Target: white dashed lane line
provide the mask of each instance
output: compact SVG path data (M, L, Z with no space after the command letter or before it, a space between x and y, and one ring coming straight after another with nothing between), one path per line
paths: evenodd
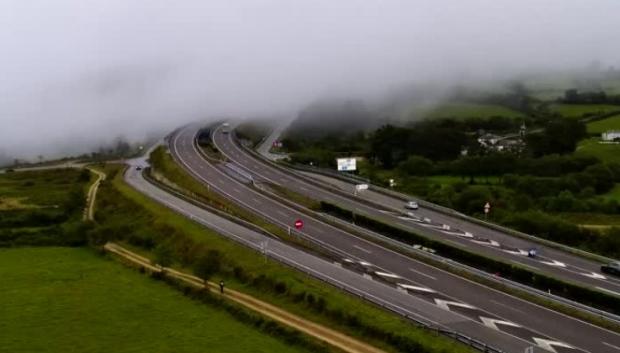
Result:
M609 347L620 351L620 347L614 345L603 341L602 344L603 344Z
M427 274L423 273L412 268L409 268L409 270L417 274L433 280L436 280L436 278Z
M353 245L353 247L368 254L371 254L371 251L363 248L356 245Z

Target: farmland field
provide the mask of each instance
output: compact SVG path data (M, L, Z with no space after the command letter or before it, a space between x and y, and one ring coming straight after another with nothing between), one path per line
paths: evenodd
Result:
M612 130L620 130L620 113L619 115L615 115L609 118L592 122L587 124L587 129L588 133L593 134L600 134L607 131Z
M559 114L566 118L577 119L590 115L598 115L608 113L614 111L620 111L620 106L609 105L593 104L554 104L550 106L550 110Z
M157 282L119 264L100 257L90 250L77 248L15 248L11 249L0 249L0 276L2 280L0 315L0 347L7 352L172 352L298 352L302 351L240 323L225 312L188 299L162 282Z
M603 161L608 162L613 162L620 163L620 144L599 144L600 139L596 138L590 138L592 139L587 139L580 142L575 153L578 155L593 156L598 158Z

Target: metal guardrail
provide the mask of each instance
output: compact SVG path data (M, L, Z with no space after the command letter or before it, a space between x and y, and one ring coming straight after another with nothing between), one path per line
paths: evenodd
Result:
M446 329L421 320L411 315L403 309L378 297L370 295L352 286L345 285L336 281L321 273L315 271L309 272L305 267L268 250L263 253L271 257L284 264L299 270L335 287L373 303L380 307L395 313L414 323L419 327L432 331L456 340L473 348L481 352L494 353L505 353L502 350L487 344L481 341L458 332ZM263 250L256 247L257 245L248 241L241 241L241 243L257 251ZM330 251L337 250L321 242L316 242L316 244ZM200 223L200 221L187 212L180 212L187 217ZM273 223L272 219L258 215L267 221ZM305 240L314 241L316 240L303 236ZM348 257L348 255L338 251L341 256ZM300 236L304 235L301 232L293 231ZM189 197L183 196L184 199ZM241 239L234 238L238 241Z
M573 301L569 299L546 292L517 282L502 278L497 278L491 274L446 258L433 254L434 260L450 264L461 269L489 280L506 285L512 288L521 290L543 299L555 301L573 308L584 311L603 318L620 323L620 315L618 315ZM423 200L419 200L420 205L435 210L439 212L468 220L472 219L481 222L483 226L487 226L490 228L497 227L501 230L508 229L510 232L521 233L516 231L470 217L448 208L428 202ZM387 241L391 244L409 251L416 250L404 243L371 231L361 227L355 226L370 235L383 241ZM302 166L287 164L296 169L311 171L319 170L321 175L334 176L342 180L351 182L352 181L338 173L319 168ZM240 144L243 149L256 156L267 163L289 174L297 176L298 175L271 161L266 160L256 152ZM375 190L380 189L384 194L401 199L405 201L411 200L409 196L373 185L369 186ZM531 237L540 242L545 240L525 234L526 236ZM334 218L347 224L352 225L347 222ZM427 255L427 252L421 252ZM554 244L561 245L556 243L550 242Z
M408 201L415 197L421 206L441 213L445 215L456 217L462 220L477 224L478 225L498 231L503 232L516 237L543 245L591 260L603 263L608 263L615 260L602 255L596 254L528 234L510 228L469 216L452 209L433 203L424 200L416 196L412 196L404 194L372 184L368 180L363 181L369 184L370 189L384 195L404 201ZM321 168L287 163L286 165L297 170L306 171L336 178L343 181L351 183L357 183L361 181L342 174Z
M428 258L434 261L443 263L483 278L487 280L529 293L543 299L555 301L573 308L587 312L615 322L620 323L620 316L606 311L600 310L566 298L525 285L515 281L493 275L489 273L467 265L446 258L433 253L416 248L413 246L372 231L357 225L353 224L334 216L325 216L329 219L355 229L368 235L369 236L409 252L413 252L420 256Z

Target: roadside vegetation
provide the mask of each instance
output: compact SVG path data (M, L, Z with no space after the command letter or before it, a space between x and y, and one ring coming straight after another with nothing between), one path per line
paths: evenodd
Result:
M396 316L301 273L264 257L260 254L231 241L154 202L125 184L118 169L109 169L107 181L100 187L96 218L102 225L93 232L92 241L97 244L114 241L151 255L160 263L183 269L197 269L201 260L218 264L207 267L216 271L209 271L211 278L226 281L226 286L246 293L283 308L295 314L320 323L390 351L443 352L469 352L469 349L444 337L417 327Z
M257 147L264 138L268 136L276 125L277 121L273 119L254 119L247 121L240 124L235 128L235 132L239 138L250 141L252 147Z
M612 257L620 257L620 229L613 227L620 223L620 202L613 191L620 183L620 144L600 144L600 133L620 128L618 117L612 113L620 109L620 96L595 92L565 91L561 97L548 101L542 101L531 95L523 85L514 82L504 93L472 96L465 93L457 94L442 105L452 107L431 118L394 125L387 124L372 128L351 128L336 134L327 126L323 134L306 132L299 123L293 123L285 135L283 146L292 163L336 170L336 157L358 157L358 174L376 184L398 190L479 218L483 218L536 236ZM493 105L520 113L520 117L488 113L476 107ZM331 114L334 120L345 115L344 122L350 119L340 109ZM492 206L490 215L485 215L483 207L488 201ZM319 111L324 120L329 113ZM355 117L358 111L350 111L350 117ZM298 119L310 120L304 115ZM597 138L588 138L593 133Z
M91 176L89 171L81 169L54 169L50 170L15 172L0 174L0 246L37 245L64 245L75 246L84 245L87 239L85 233L89 225L82 222L82 214L85 204L85 197L88 186L91 181Z

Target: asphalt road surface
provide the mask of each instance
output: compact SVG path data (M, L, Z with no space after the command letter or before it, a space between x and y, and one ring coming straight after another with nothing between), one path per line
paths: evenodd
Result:
M207 227L232 240L261 252L270 257L287 264L342 289L399 313L432 326L460 333L484 342L495 347L500 347L507 352L521 352L530 345L523 340L501 332L469 319L456 312L445 310L435 304L399 289L387 282L362 276L346 263L336 264L306 253L275 239L271 238L207 211L157 188L144 179L137 166L144 168L148 166L144 158L127 161L131 165L125 175L126 182L134 188L169 208Z
M468 250L489 256L499 258L531 268L554 277L600 290L620 297L620 279L600 272L601 264L569 253L517 237L432 210L422 207L416 211L405 210L403 200L392 198L371 190L360 191L358 196L354 196L355 185L340 182L339 187L350 196L344 196L306 182L256 158L235 143L231 134L224 134L217 130L213 137L216 146L223 154L260 180L267 181L284 186L298 193L306 195L318 200L323 200L338 204L359 214L368 216L435 238L450 242ZM537 249L538 255L534 258L527 257L527 251L533 248ZM369 200L379 207L374 207L359 201L360 197ZM328 181L323 178L324 182L334 183L333 179ZM444 225L448 225L451 229L444 229Z
M284 227L291 226L296 219L303 219L305 224L299 235L320 242L345 254L342 263L359 268L406 291L408 295L422 300L448 312L457 313L463 317L463 327L473 324L478 324L522 341L526 345L532 345L554 352L620 352L620 335L530 303L453 275L397 253L308 216L276 201L255 190L250 184L242 182L243 178L233 178L223 165L214 165L203 159L194 143L195 136L199 129L197 125L178 130L170 139L171 153L181 166L201 182L246 208ZM218 145L233 160L248 158L243 151L234 150L235 145L230 142L228 134L216 133L215 137ZM258 176L270 168L251 158L242 162L244 167L256 168ZM289 187L290 178L282 174L279 181ZM498 346L507 351L515 351L513 347L501 345ZM307 189L311 185L300 185ZM520 347L516 352L524 351Z

